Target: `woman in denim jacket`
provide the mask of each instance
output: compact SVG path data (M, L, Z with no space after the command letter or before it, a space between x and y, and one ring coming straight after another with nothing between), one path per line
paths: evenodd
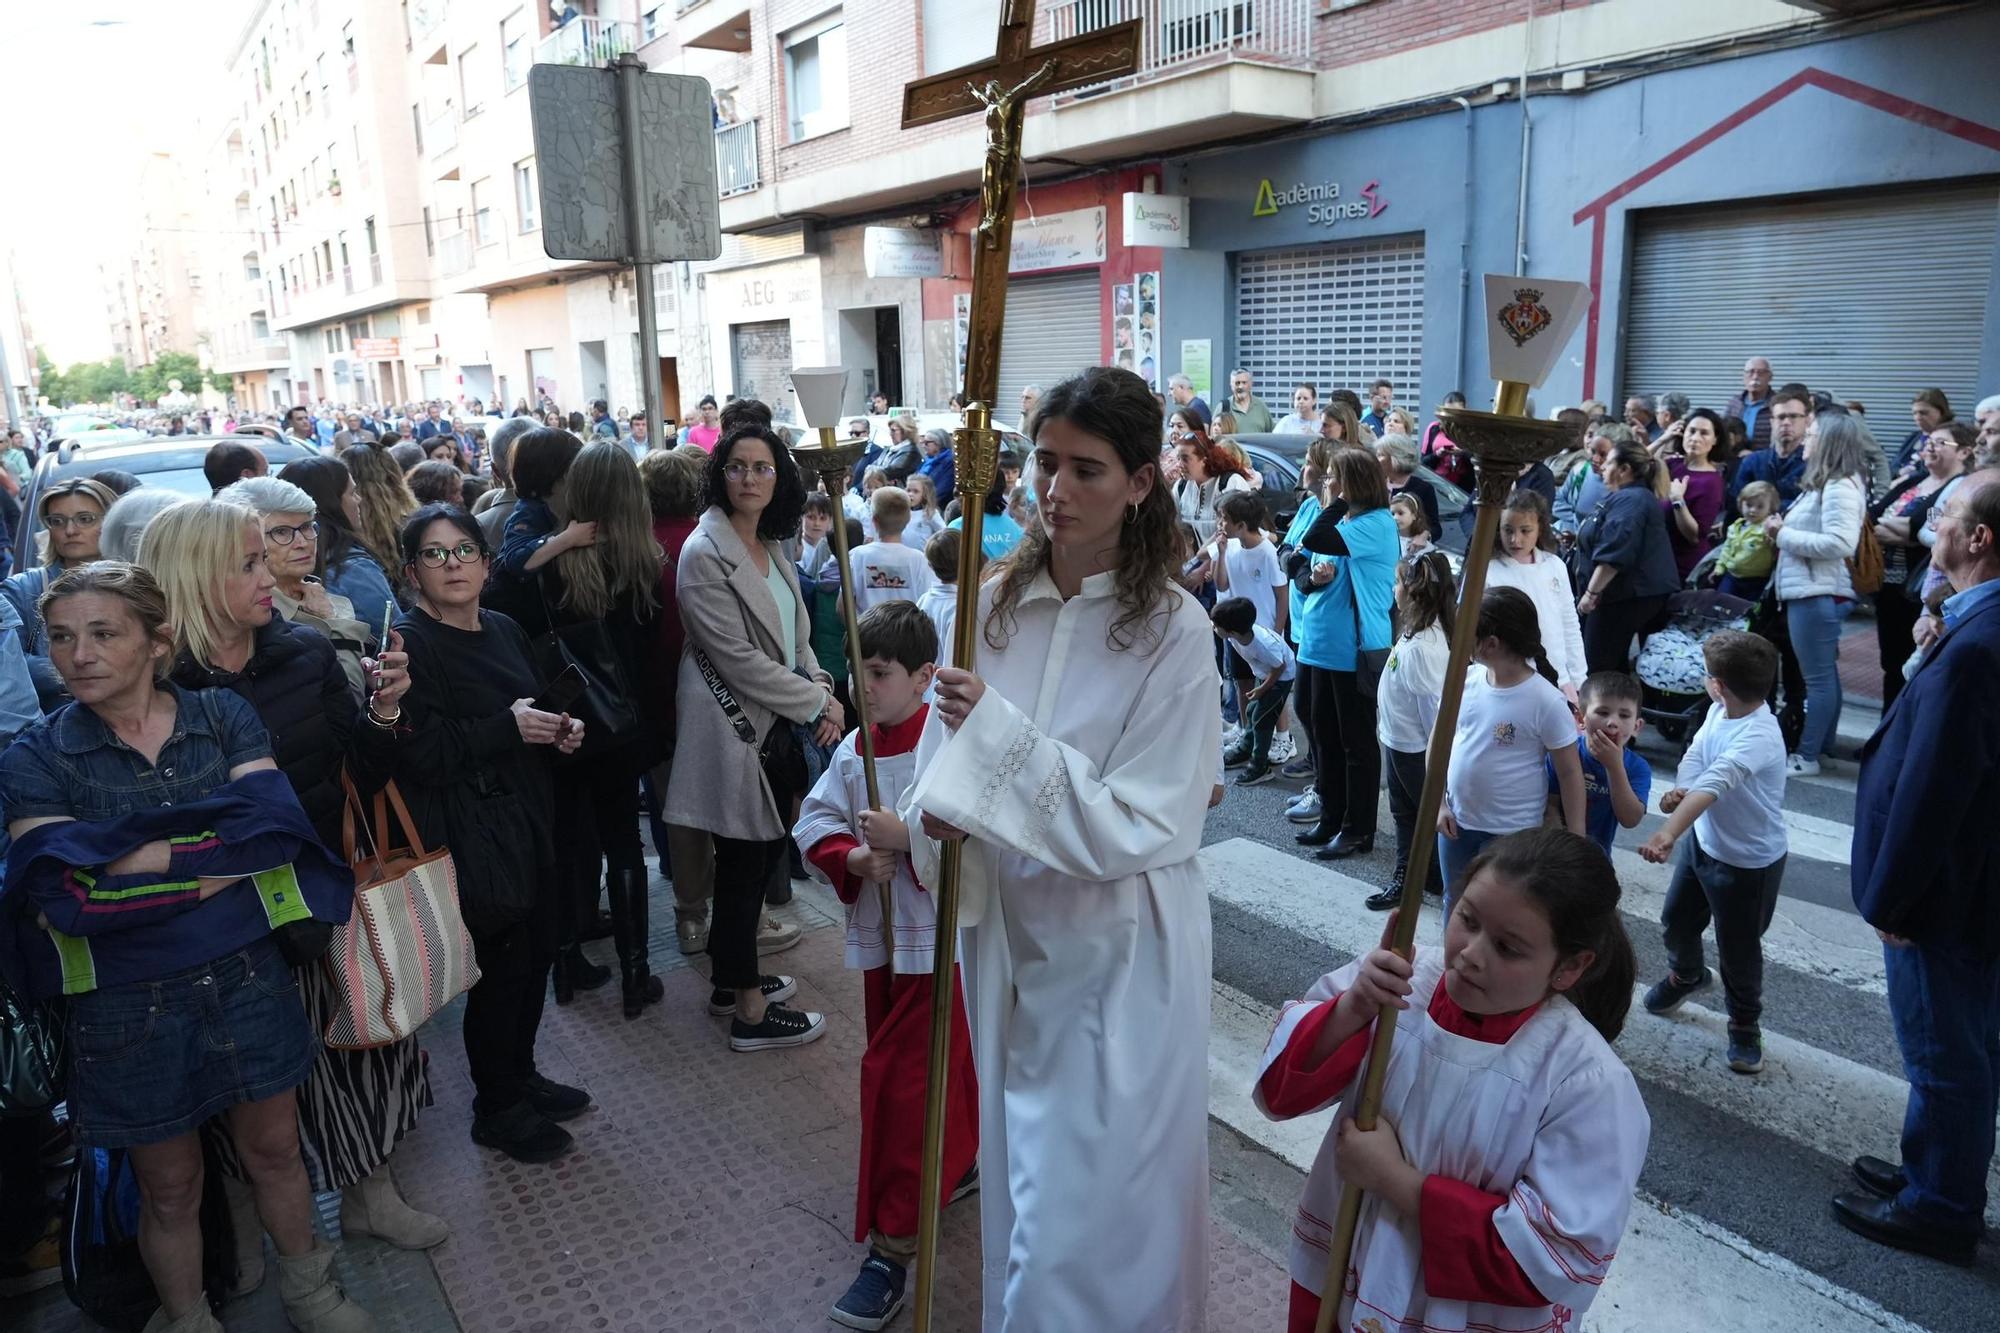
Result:
M65 933L48 930L63 957L74 1067L68 1090L73 1129L83 1146L126 1148L142 1187L140 1244L162 1305L147 1326L149 1333L220 1333L202 1289L200 1124L226 1112L256 1190L259 1213L277 1245L282 1300L293 1325L320 1333L359 1333L375 1326L329 1276L334 1250L316 1240L296 1126L294 1091L312 1064L316 1046L293 977L272 937L273 896L254 885L228 839L191 828L169 840L146 842L100 866L76 866L58 880L69 898L41 900L42 920L55 913ZM164 594L143 568L101 561L64 573L39 600L53 664L73 698L0 754L0 789L18 862L34 856L34 830L71 821L103 821L206 800L231 783L275 770L268 734L247 704L224 691L185 692L164 679L174 649ZM316 845L302 837L293 850L328 864ZM289 810L302 834L310 829L292 801ZM102 940L103 971L96 970L93 940Z

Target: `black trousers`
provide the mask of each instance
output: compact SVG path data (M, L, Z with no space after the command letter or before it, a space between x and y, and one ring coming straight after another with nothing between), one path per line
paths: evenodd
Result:
M1663 936L1674 975L1686 979L1700 976L1704 966L1702 936L1712 920L1730 1030L1756 1033L1760 1026L1763 961L1760 942L1773 917L1787 857L1759 869L1744 869L1721 862L1701 849L1692 831L1679 850L1662 913Z
M482 978L468 991L462 1034L475 1093L474 1112L481 1117L505 1110L525 1098L524 1081L536 1072L534 1049L556 946L556 922L562 905L554 870L546 867L537 879L548 887L528 919L489 933L472 933Z
M1379 743L1376 738L1376 703L1360 693L1356 672L1303 667L1300 674L1312 676L1312 731L1322 823L1337 824L1340 832L1354 839L1372 837L1375 831L1378 793L1381 779Z
M1584 619L1582 631L1588 671L1629 671L1632 663L1631 646L1632 639L1655 622L1665 609L1668 599L1665 594L1602 603Z
M1898 696L1904 684L1903 667L1914 649L1914 628L1922 610L1921 604L1908 598L1903 584L1884 585L1871 596L1875 611L1879 656L1882 672L1882 706L1884 713Z
M756 936L768 886L787 859L787 839L782 837L766 841L732 839L717 835L713 839L715 855L713 903L707 951L710 958L712 985L725 989L753 989L760 983Z
M1407 752L1390 749L1384 745L1383 752L1387 773L1390 808L1395 827L1396 845L1396 866L1399 876L1406 870L1411 852L1416 844L1416 819L1427 769L1426 752ZM1427 878L1427 891L1442 893L1442 878L1437 856L1433 851ZM1434 841L1434 835L1426 833Z
M644 849L637 817L636 786L639 770L630 760L616 753L595 759L567 764L560 768L555 786L555 827L565 831L561 866L567 917L561 920L563 943L574 942L581 931L595 923L599 890L599 864L607 864L611 872L629 871L645 879ZM621 901L613 895L614 912Z
M22 1253L41 1238L51 1213L39 1151L52 1126L47 1112L38 1115L0 1118L0 1257L11 1258Z

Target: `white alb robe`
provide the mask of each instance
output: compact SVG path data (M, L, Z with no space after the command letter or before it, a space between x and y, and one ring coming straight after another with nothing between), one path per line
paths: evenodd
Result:
M1417 952L1408 1011L1400 1013L1384 1089L1382 1117L1396 1129L1406 1160L1428 1175L1446 1176L1507 1199L1492 1218L1502 1243L1549 1306L1527 1307L1437 1298L1426 1293L1419 1218L1401 1214L1374 1194L1364 1196L1337 1328L1373 1326L1430 1333L1572 1333L1600 1287L1625 1227L1649 1140L1650 1119L1632 1076L1607 1043L1569 1001L1554 995L1503 1044L1447 1032L1432 1019L1428 1007L1443 974L1443 949L1430 947ZM1338 1126L1354 1112L1344 1097L1308 1179L1295 1219L1290 1258L1292 1280L1320 1295L1342 1186L1334 1158ZM1257 1076L1256 1104L1269 1115L1261 1087L1264 1075L1283 1054L1295 1028L1321 1004L1351 988L1361 966L1359 959L1315 982L1303 1001L1288 1003L1268 1042ZM1348 1089L1359 1089L1365 1076L1365 1060Z
M980 1082L984 1329L991 1333L1173 1333L1204 1328L1207 1281L1207 1139L1211 934L1205 882L1196 861L1219 742L1211 629L1198 603L1176 586L1168 613L1151 620L1152 639L1115 652L1106 637L1120 610L1111 573L1090 577L1066 603L1045 573L1023 590L1003 649L980 640L976 670L988 687L956 735L934 713L918 751L919 776L903 807L914 834L923 810L966 830L961 910L963 971ZM938 845L914 836L917 878L936 885ZM981 594L982 628L993 584Z
M823 839L841 834L858 838L858 813L868 809L865 767L858 749L858 732L850 731L835 750L823 775L803 802L792 835L798 846L808 852ZM896 974L904 976L932 972L937 917L933 900L912 876L909 857L899 857L890 890ZM845 966L850 969L865 970L883 966L890 959L882 927L881 896L876 885L869 882L846 909ZM879 795L885 808L895 809L916 773L917 751L876 756ZM826 883L826 878L818 866L808 861L810 875Z

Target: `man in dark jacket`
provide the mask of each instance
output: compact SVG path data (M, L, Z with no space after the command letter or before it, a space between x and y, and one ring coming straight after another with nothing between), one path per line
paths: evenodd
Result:
M1771 444L1772 423L1769 411L1772 400L1772 368L1768 358L1753 356L1746 362L1743 372L1743 390L1730 399L1724 410L1725 416L1734 416L1744 421L1753 449L1763 449Z
M1992 689L2000 674L2000 474L1988 470L1959 485L1937 512L1933 561L1958 591L1944 603L1945 627L1861 753L1851 865L1856 909L1883 936L1889 1005L1910 1086L1899 1165L1866 1155L1853 1162L1854 1175L1866 1191L1837 1195L1832 1204L1839 1223L1873 1241L1970 1265L1983 1226L2000 1078L1992 1053L2000 1041L2000 848L1987 821L2000 805L2000 700Z

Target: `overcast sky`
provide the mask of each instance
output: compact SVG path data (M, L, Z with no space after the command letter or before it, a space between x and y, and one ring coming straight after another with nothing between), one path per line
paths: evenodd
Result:
M223 84L223 62L254 0L0 0L0 86L6 90L17 156L12 157L8 206L0 209L0 243L11 251L22 297L38 341L58 365L108 356L111 350L97 263L112 250L127 251L116 211L132 202L137 162L145 152L158 149L188 154L198 165L201 148L195 126L201 109Z

